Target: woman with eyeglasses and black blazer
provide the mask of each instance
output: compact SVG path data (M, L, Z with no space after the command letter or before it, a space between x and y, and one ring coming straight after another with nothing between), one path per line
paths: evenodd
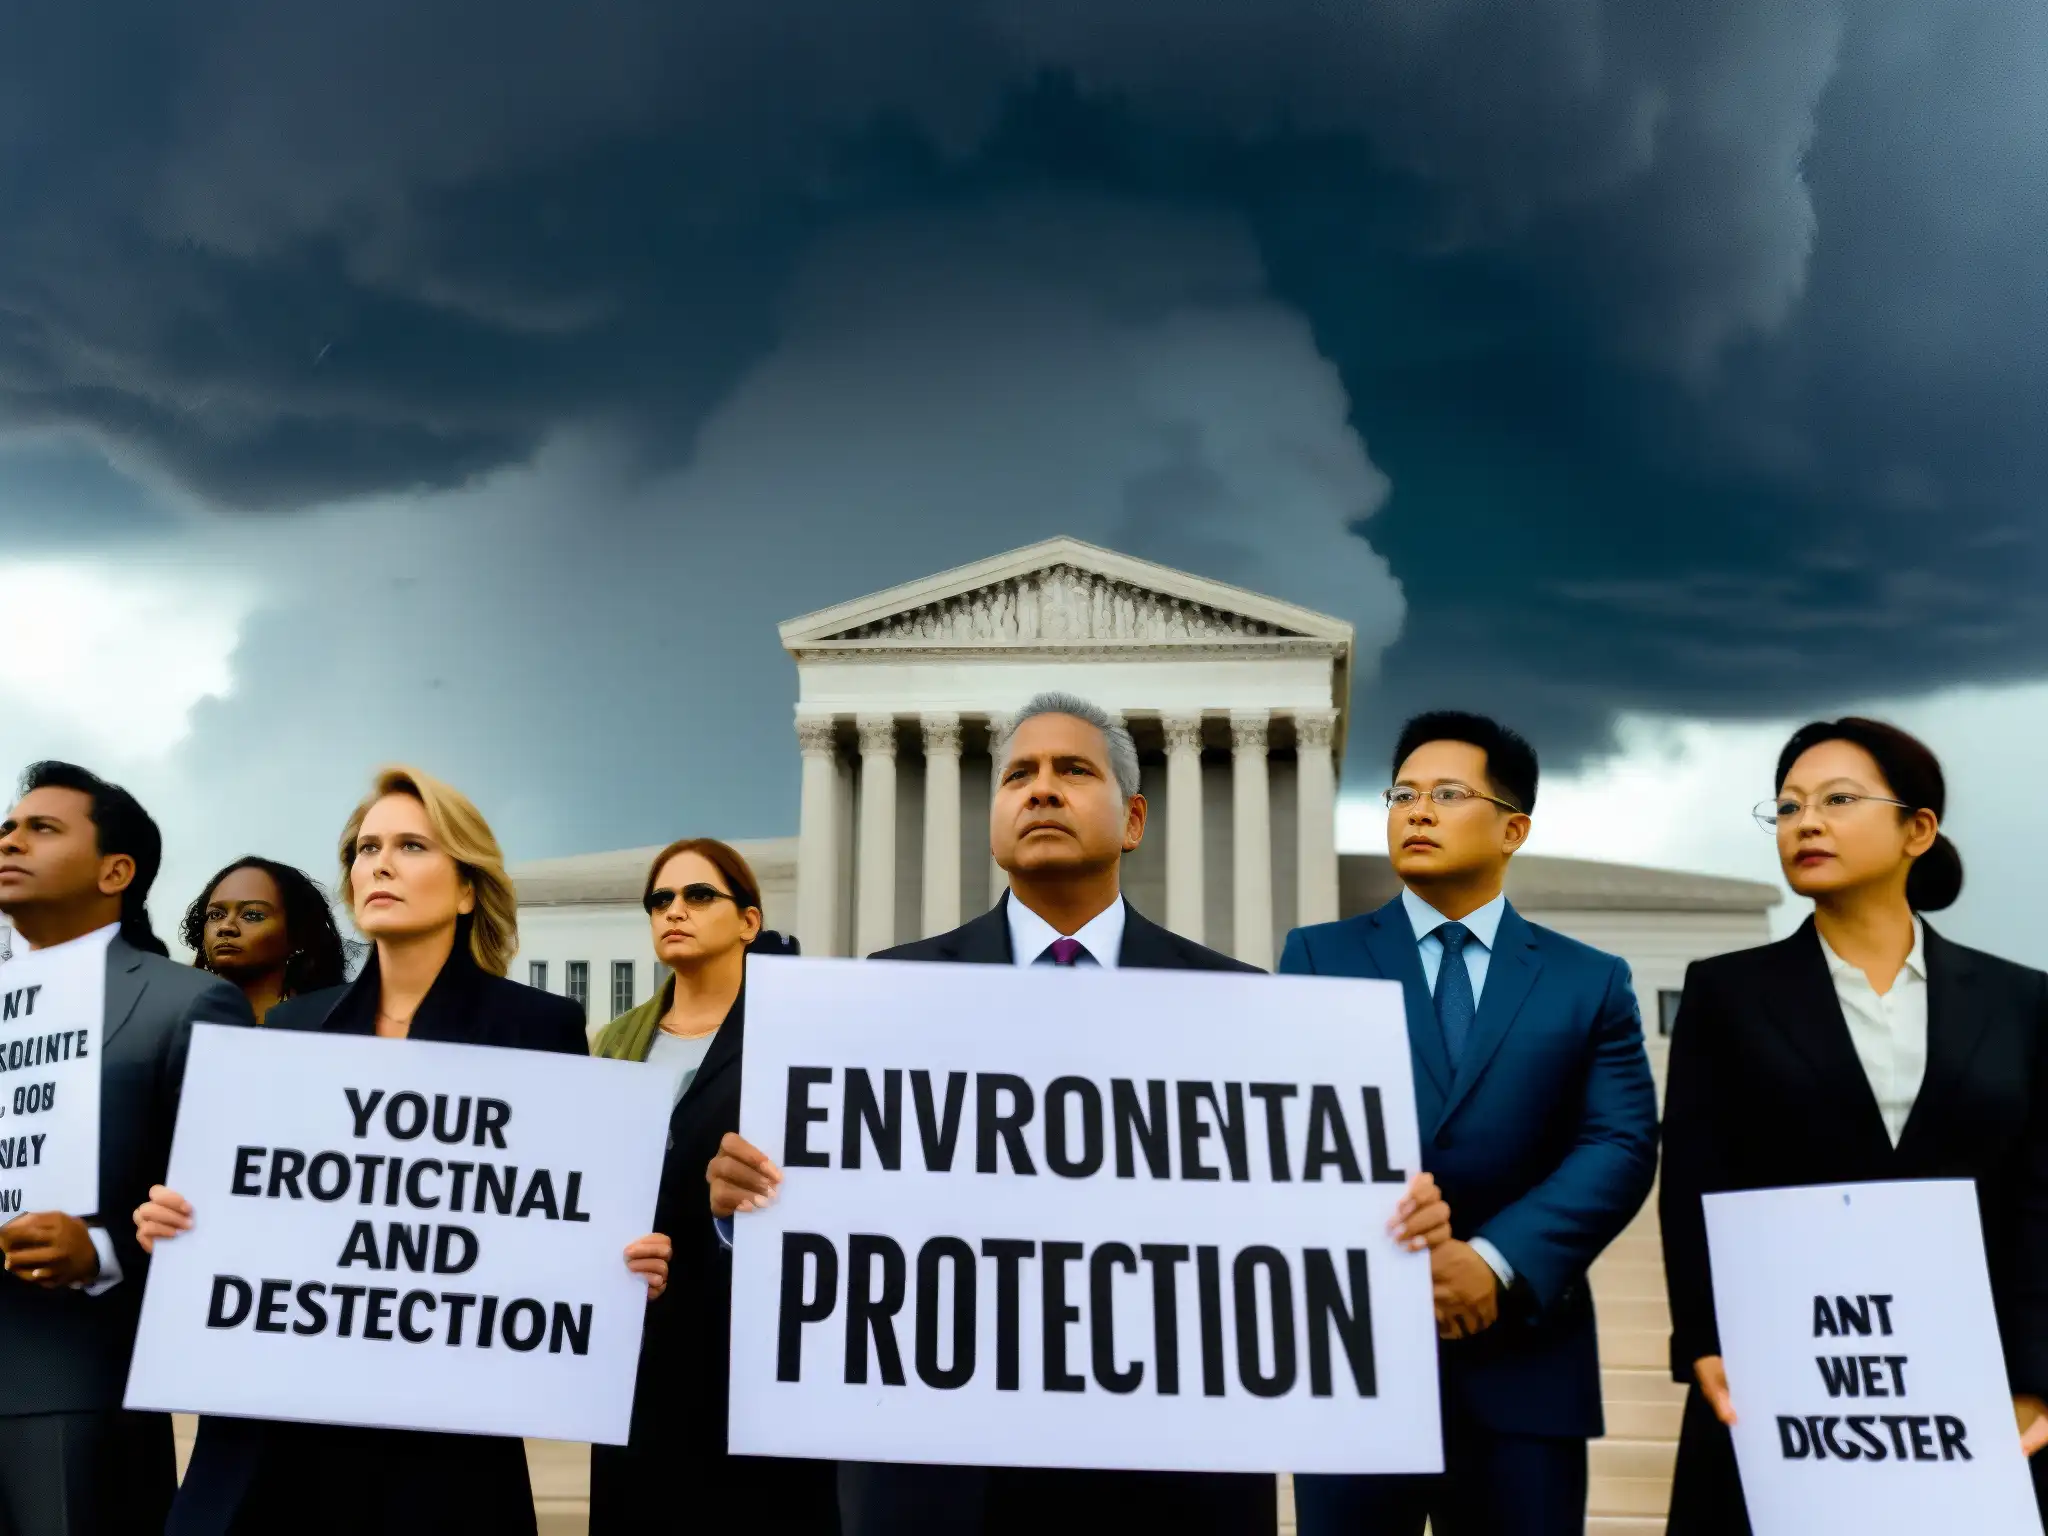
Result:
M1688 973L1669 1055L1660 1210L1670 1309L1673 1377L1689 1385L1667 1527L1671 1536L1750 1531L1728 1425L1749 1409L1721 1363L1701 1197L1717 1191L1904 1179L1965 1178L1976 1181L1992 1285L2022 1445L2030 1456L2048 1441L2041 1394L2048 1391L2048 1005L2048 975L1945 940L1920 915L1950 907L1962 890L1961 856L1940 829L1946 786L1934 753L1896 726L1855 718L1805 726L1782 749L1775 797L1757 807L1757 820L1774 833L1787 884L1814 903L1813 915L1788 940L1696 963ZM2037 1498L2048 1489L2048 1456L2033 1459Z
M725 1133L738 1130L746 966L750 953L795 953L795 942L765 931L758 882L743 856L723 842L702 838L675 841L652 860L643 894L656 956L670 973L651 999L603 1027L592 1048L598 1056L639 1061L670 1076L675 1098L654 1226L674 1241L667 1292L648 1309L628 1446L591 1448L591 1536L620 1536L730 1515L764 1531L837 1532L836 1463L727 1456L726 1448L731 1284L731 1255L713 1227L705 1173Z

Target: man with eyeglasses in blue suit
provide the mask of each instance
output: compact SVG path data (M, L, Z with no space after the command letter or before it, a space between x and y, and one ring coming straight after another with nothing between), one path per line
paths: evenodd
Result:
M1603 1432L1599 1363L1588 1267L1639 1210L1654 1183L1658 1105L1627 964L1520 917L1503 895L1508 863L1528 838L1537 784L1537 756L1524 738L1481 716L1444 712L1421 716L1404 727L1393 758L1394 783L1385 793L1389 855L1403 892L1376 912L1290 933L1280 971L1396 979L1404 985L1425 1169L1434 1174L1452 1212L1453 1239L1432 1250L1443 1394L1445 1472L1432 1476L1299 1476L1295 1484L1301 1536L1420 1536L1428 1520L1434 1536L1560 1536L1585 1530L1588 1439Z

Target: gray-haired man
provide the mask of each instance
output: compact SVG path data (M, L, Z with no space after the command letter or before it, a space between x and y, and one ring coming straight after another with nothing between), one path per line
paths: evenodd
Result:
M995 745L996 780L990 816L991 851L1011 887L995 908L952 932L882 952L874 958L962 963L1255 971L1144 919L1121 896L1121 859L1141 845L1147 816L1135 746L1128 730L1101 709L1069 694L1047 693L1024 706ZM1276 1482L1269 1476L847 1463L840 1472L844 1536L1001 1536L1057 1530L1064 1536L1157 1530L1218 1536L1270 1536L1277 1528ZM770 1161L737 1135L728 1135L708 1171L713 1214L721 1219L766 1200L782 1176ZM1428 1175L1416 1176L1397 1234L1418 1245L1448 1236L1448 1213Z

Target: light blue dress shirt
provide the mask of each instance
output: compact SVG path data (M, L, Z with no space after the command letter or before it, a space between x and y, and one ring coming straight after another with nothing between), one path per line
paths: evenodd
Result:
M1500 895L1460 920L1472 936L1462 950L1475 1006L1480 1003L1490 967L1491 956L1506 907L1505 895ZM1449 920L1411 890L1404 887L1401 900L1417 942L1418 954L1429 991L1433 999L1445 949L1435 930ZM1481 1236L1468 1241L1494 1271L1504 1291L1513 1283L1514 1269L1496 1247Z

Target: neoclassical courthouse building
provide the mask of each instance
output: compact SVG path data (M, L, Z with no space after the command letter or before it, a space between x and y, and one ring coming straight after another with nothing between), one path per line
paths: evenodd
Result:
M857 955L952 927L993 903L1004 884L988 853L991 741L1004 713L1048 687L1079 694L1122 716L1136 737L1151 816L1144 845L1126 863L1125 891L1135 906L1176 931L1269 968L1289 927L1370 910L1395 892L1383 853L1338 853L1334 818L1352 683L1353 635L1349 623L1281 601L1062 537L786 621L780 636L797 669L794 743L802 759L797 835L740 843L762 882L768 926L797 933L806 955ZM1765 940L1775 888L1721 878L1535 856L1515 860L1509 894L1525 915L1629 959L1651 1033L1667 1023L1688 961ZM533 862L520 867L520 978L582 999L596 1023L646 998L658 980L638 899L655 846ZM685 815L674 835L718 835Z
M986 908L1004 888L987 846L991 730L1036 691L1058 687L1120 714L1136 737L1151 816L1143 846L1124 866L1131 903L1177 931L1270 967L1290 926L1369 911L1396 893L1385 854L1337 851L1334 802L1347 735L1354 643L1349 624L1278 600L1061 537L787 621L780 634L798 673L793 742L802 760L796 836L738 843L761 879L768 926L796 932L807 955L854 955L948 928ZM1512 863L1508 894L1525 916L1622 956L1631 964L1658 1078L1685 968L1694 959L1766 941L1777 889L1740 880L1525 855ZM1593 1269L1608 1434L1591 1448L1588 1531L1596 1536L1655 1536L1663 1531L1683 1395L1668 1377L1669 1324L1653 1202ZM582 999L593 1027L647 997L660 979L638 902L655 845L530 863L518 869L521 948L514 976ZM566 1447L533 1448L543 1532L582 1531L583 1461ZM718 835L681 806L671 835ZM1281 1481L1282 1532L1292 1530L1291 1488Z

